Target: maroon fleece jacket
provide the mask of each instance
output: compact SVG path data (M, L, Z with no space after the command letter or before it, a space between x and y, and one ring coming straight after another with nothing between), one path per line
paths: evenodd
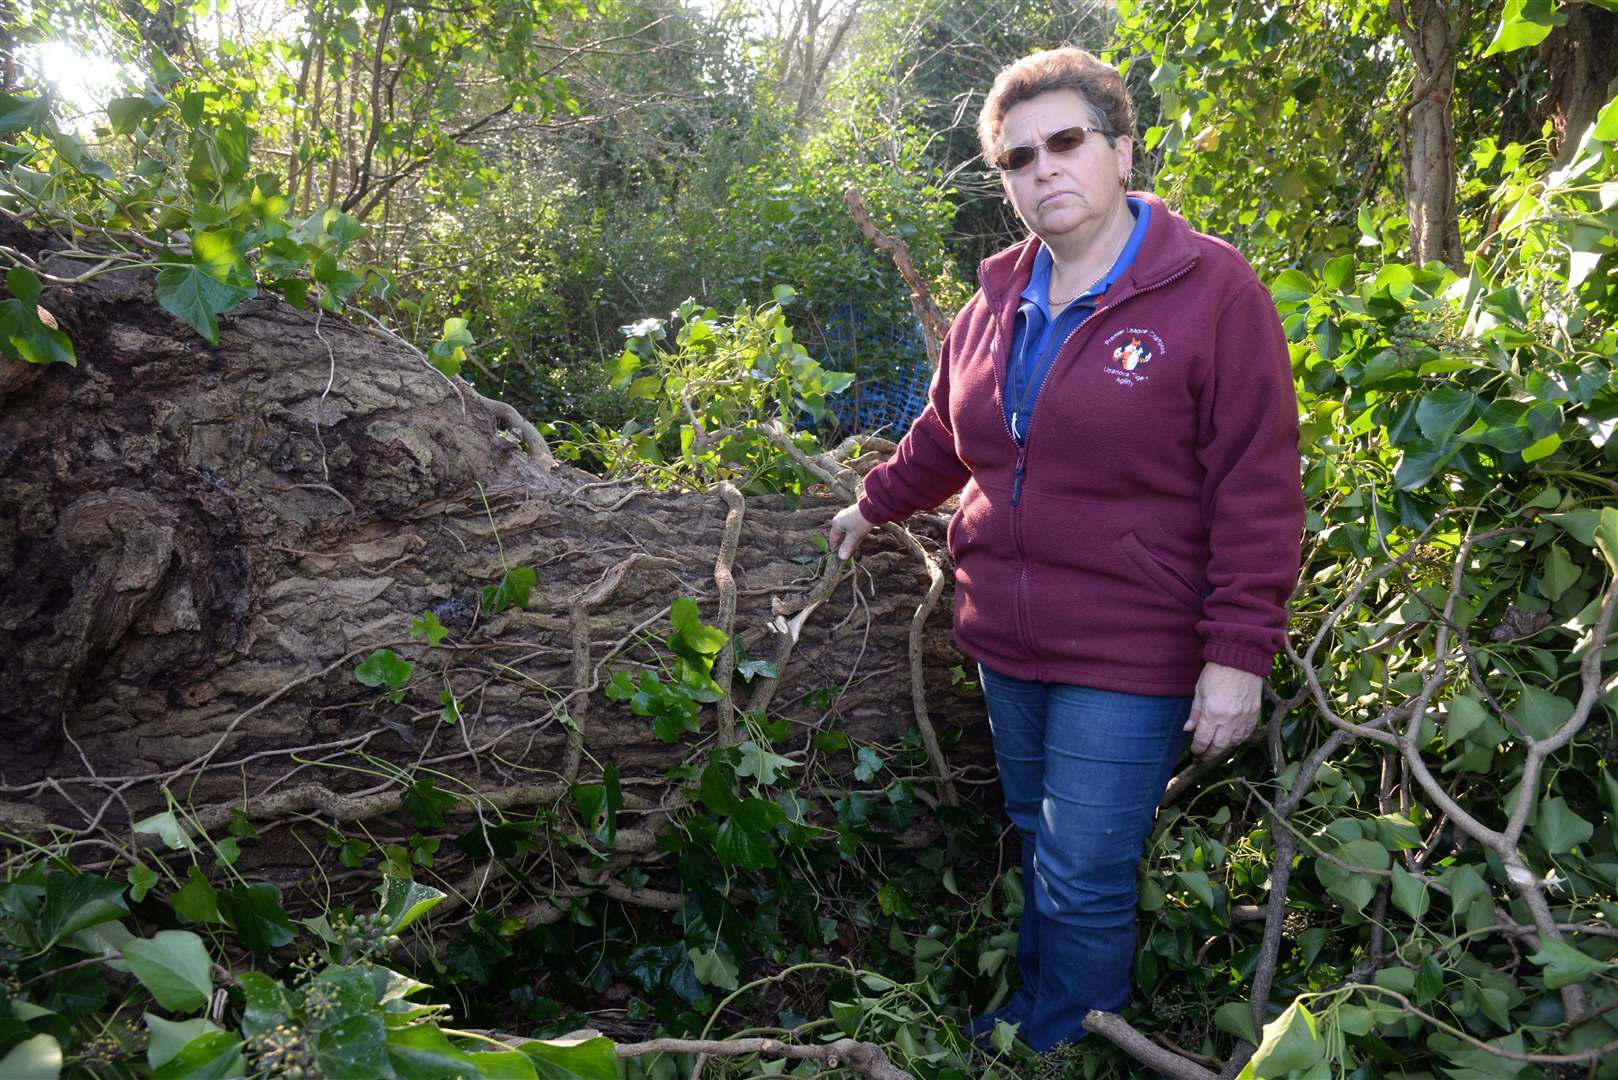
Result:
M892 457L866 477L860 510L873 523L898 520L963 492L947 533L956 571L954 632L958 646L972 658L1013 677L1156 695L1191 695L1205 660L1266 676L1284 640L1287 603L1299 570L1303 506L1299 466L1297 409L1286 342L1271 296L1242 257L1228 244L1197 232L1150 194L1131 193L1151 203L1149 228L1136 261L1062 347L1040 392L1023 447L1015 443L1004 418L1002 393L1018 304L1040 242L1034 237L984 260L979 269L980 289L953 321L926 405Z

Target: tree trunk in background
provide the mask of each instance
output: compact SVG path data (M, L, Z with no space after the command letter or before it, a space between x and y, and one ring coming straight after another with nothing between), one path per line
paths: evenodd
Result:
M1539 55L1549 74L1551 83L1546 95L1547 114L1554 128L1558 164L1565 164L1601 108L1618 93L1618 13L1587 4L1566 5L1567 23L1553 30L1539 48Z
M406 843L413 827L399 810L405 786L429 769L442 790L479 793L459 813L569 809L568 782L600 779L600 764L619 768L626 797L619 851L626 860L653 850L649 838L681 797L665 770L711 750L716 708L703 709L702 734L671 745L653 738L651 723L596 689L618 671L658 670L672 599L695 596L706 622L719 621L715 571L730 510L717 494L656 493L601 479L531 454L503 425L523 422L375 333L260 298L227 318L215 349L151 302L149 275L111 275L49 296L79 350L79 368L7 366L0 379L0 665L0 829L13 834L52 826L78 841L91 864L130 839L130 824L164 807L164 787L214 830L238 811L257 821L266 841L243 854L245 870L314 890L322 873L344 876L324 830L362 826L380 842ZM789 726L788 747L815 756L806 736L831 727L892 748L913 726L907 644L911 616L930 581L920 561L877 534L858 566L807 619L767 710ZM734 636L754 659L776 657L783 627L814 589L833 500L746 499L733 569L737 592ZM979 695L952 687L947 597L924 631L925 671L934 721L958 765L991 762ZM400 703L356 681L354 668L381 646L416 664ZM530 567L538 577L528 609L480 616L478 595L509 567ZM411 636L410 620L431 609L450 633L436 649ZM435 871L449 878L472 859L445 844ZM570 731L582 731L582 769L569 776ZM441 690L460 700L461 723L444 722ZM942 522L926 519L922 542L937 552ZM733 695L745 709L759 685L736 681ZM834 774L846 772L848 753L821 756ZM28 237L13 233L2 242L34 252Z
M1459 271L1463 266L1456 195L1456 160L1452 106L1458 43L1464 35L1471 3L1446 0L1395 0L1390 7L1416 68L1411 94L1402 115L1401 131L1407 212L1411 233L1411 259L1419 265L1438 260Z

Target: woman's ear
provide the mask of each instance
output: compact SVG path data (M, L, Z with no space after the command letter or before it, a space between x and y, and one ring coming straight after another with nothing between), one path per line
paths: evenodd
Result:
M1133 146L1132 139L1127 136L1120 136L1115 138L1114 149L1117 162L1120 185L1126 188L1132 171L1132 156Z

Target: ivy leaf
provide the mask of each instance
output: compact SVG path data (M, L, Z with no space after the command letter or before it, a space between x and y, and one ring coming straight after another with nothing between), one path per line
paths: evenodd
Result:
M1525 463L1529 463L1540 460L1549 456L1561 446L1562 440L1560 434L1553 432L1534 441L1521 451L1522 458Z
M203 1034L222 1031L219 1027L206 1018L200 1017L182 1021L170 1021L147 1012L141 1017L149 1032L147 1055L148 1064L154 1069L159 1068L175 1058L192 1041Z
M195 845L191 838L187 829L171 810L151 816L133 824L131 828L133 832L159 836L170 850L195 850Z
M1207 874L1202 871L1189 870L1178 872L1176 876L1180 882L1186 886L1210 911L1215 910L1215 894L1210 880Z
M138 904L159 881L159 875L149 867L142 863L137 862L128 872L126 876L129 886L129 897Z
M123 959L140 982L166 1010L179 1013L197 1012L206 1007L212 995L212 965L201 938L190 931L164 930L147 939L131 940L123 948Z
M216 889L207 879L199 867L194 865L188 869L189 879L185 885L170 895L170 905L183 919L192 923L220 923L224 921L219 912Z
M1395 863L1392 868L1391 899L1395 907L1418 922L1424 917L1430 905L1430 896L1425 882L1406 871L1402 865Z
M44 900L39 915L39 930L44 948L49 948L75 932L101 923L117 919L129 911L123 898L124 886L92 874L70 873L54 871L46 876Z
M0 1075L15 1080L57 1080L64 1065L61 1045L55 1037L49 1034L38 1034L24 1040L11 1048L0 1060Z
M1566 942L1541 937L1541 949L1528 958L1544 969L1542 973L1547 988L1554 990L1585 981L1597 973L1614 967L1613 962L1596 960Z
M755 778L760 785L771 786L776 785L780 773L788 769L797 767L798 763L765 747L761 747L751 738L739 745L740 760L735 769L736 776Z
M1618 573L1618 508L1604 507L1600 512L1597 525L1594 531L1594 544L1614 573Z
M1539 44L1556 26L1566 22L1566 16L1557 11L1554 0L1507 0L1500 23L1490 44L1482 54L1483 58L1500 53L1506 53Z
M689 956L697 978L706 984L724 990L735 990L738 985L738 969L735 964L723 956L716 947L706 950L689 950Z
M227 827L230 835L239 841L247 841L260 839L257 831L245 813L239 808L232 808L230 821Z
M598 842L607 849L612 849L616 838L616 815L623 807L623 798L617 766L609 764L603 768L603 783L574 785L573 796L582 816Z
M445 898L445 893L433 887L407 879L385 877L379 892L380 904L379 913L387 922L389 934L397 934L423 916Z
M1424 441L1418 441L1405 450L1395 473L1394 484L1401 491L1412 491L1423 487L1431 480L1451 454L1450 447L1434 446Z
M709 760L700 777L698 792L698 799L707 809L720 816L728 816L734 813L740 802L734 791L734 772L729 764L715 756Z
M716 850L721 861L726 865L755 870L765 869L776 865L776 856L769 837L748 827L735 815L722 822L716 837Z
M857 781L864 782L869 782L879 773L884 764L883 758L868 746L861 746L856 755L856 764L854 770L854 776Z
M611 1039L597 1036L580 1041L566 1040L537 1040L523 1043L519 1049L533 1064L541 1080L616 1080L619 1074L616 1055Z
M1450 387L1443 387L1430 392L1422 397L1415 410L1415 419L1423 434L1433 445L1442 446L1457 429L1476 405L1477 397L1472 392Z
M420 617L411 621L409 629L412 636L425 638L429 646L437 646L448 634L447 628L442 625L435 613L430 610L424 610Z
M1422 960L1417 972L1414 987L1415 1002L1419 1005L1426 1005L1438 999L1443 992L1444 984L1444 973L1436 958L1429 953Z
M531 1060L519 1050L498 1051L483 1049L473 1052L472 1059L476 1074L484 1080L537 1080L538 1075Z
M140 122L158 114L166 103L159 95L155 100L149 94L137 97L131 96L116 98L109 102L106 107L110 128L117 134L130 134Z
M1214 1024L1221 1030L1251 1044L1258 1044L1260 1040L1254 1025L1251 1005L1245 1001L1232 1001L1221 1006L1214 1012Z
M1554 734L1573 715L1574 703L1537 687L1524 686L1513 711L1524 732L1536 739L1545 739Z
M680 596L671 605L671 621L674 632L666 643L676 655L696 666L704 676L711 670L712 662L729 639L720 629L704 625L701 621L698 607L694 599Z
M76 356L70 339L58 329L45 323L40 317L38 300L42 292L42 285L36 275L22 267L12 267L6 274L6 284L13 297L0 303L0 343L4 343L6 354L29 363L44 364L59 362L72 366L76 364Z
M377 649L354 670L355 679L363 685L374 688L387 688L391 699L396 703L402 700L413 671L413 664L400 658L391 649Z
M330 311L338 311L344 301L364 285L363 278L349 270L340 266L334 253L328 251L319 255L312 264L310 275L313 280L323 286L320 295L321 306Z
M164 308L189 324L215 346L219 343L218 316L255 294L256 289L234 285L218 279L194 263L169 264L156 278L156 298Z
M321 1030L316 1043L316 1054L322 1075L328 1080L381 1080L397 1076L389 1061L387 1030L381 1017L373 1013L359 1013Z
M526 609L529 601L530 592L536 581L535 571L526 567L517 567L506 570L497 586L485 587L482 591L483 608L490 615L497 614L511 607Z
M407 787L401 799L401 806L409 815L413 823L420 829L441 829L447 826L446 814L456 806L458 801L455 796L438 788L431 777L425 777L414 782Z
M736 673L746 682L751 682L754 677L761 676L768 678L775 678L779 676L778 668L774 662L766 659L757 658L743 661L736 666Z
M261 972L247 971L236 976L246 1002L242 1022L243 1033L251 1036L287 1022L294 1011L285 989L279 982Z
M1375 820L1378 841L1388 850L1410 850L1422 848L1424 842L1419 829L1404 815L1392 813L1378 816Z
M467 320L463 318L450 318L445 321L440 339L433 343L429 350L429 358L435 368L448 377L453 377L458 373L475 341L467 327Z
M1458 917L1463 916L1476 900L1490 897L1488 886L1477 869L1469 865L1460 865L1449 869L1443 876L1449 889L1452 912Z
M1591 839L1595 827L1574 811L1562 796L1553 796L1543 800L1538 807L1534 836L1544 844L1546 851L1552 854L1566 853Z
M467 1075L482 1076L472 1055L454 1046L436 1024L424 1023L391 1030L387 1033L388 1055L399 1076L415 1080L429 1080Z
M1292 1071L1309 1068L1325 1056L1326 1046L1320 1038L1316 1020L1304 1005L1294 1001L1281 1015L1264 1027L1262 1040L1257 1050L1239 1075L1238 1080L1255 1080L1266 1077L1280 1077Z
M28 96L0 93L0 134L33 128L43 130L49 123L49 111L44 99L37 96Z
M1618 97L1606 104L1598 114L1595 122L1593 137L1598 140L1606 142L1618 141Z
M295 935L294 929L280 902L278 888L269 882L249 885L239 885L218 894L219 913L237 933L242 944L256 953L267 955L275 949L291 942Z
M1539 593L1553 603L1580 579L1581 572L1560 544L1552 544L1540 580Z

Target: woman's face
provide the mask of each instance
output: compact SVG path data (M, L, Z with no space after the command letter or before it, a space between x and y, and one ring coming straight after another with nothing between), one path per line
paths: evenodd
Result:
M1090 133L1079 147L1058 155L1042 145L1051 134L1068 128L1101 126L1077 91L1052 91L1013 106L1005 115L1000 138L1000 151L1015 146L1039 146L1034 162L1015 172L1001 172L1003 185L1014 209L1027 227L1046 242L1072 234L1074 239L1089 240L1121 208L1124 201L1124 187L1120 180L1129 174L1133 151L1128 137L1118 137L1110 147L1102 135Z

